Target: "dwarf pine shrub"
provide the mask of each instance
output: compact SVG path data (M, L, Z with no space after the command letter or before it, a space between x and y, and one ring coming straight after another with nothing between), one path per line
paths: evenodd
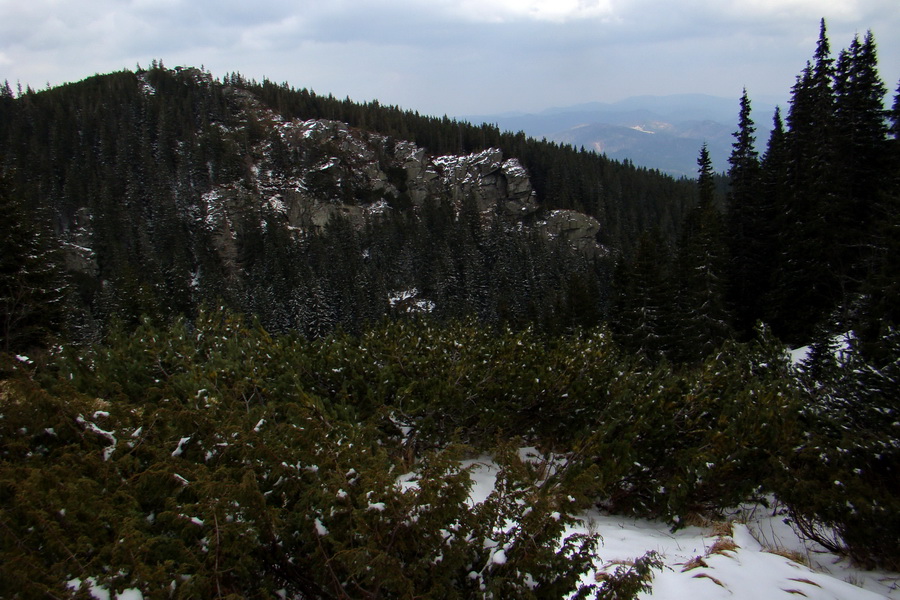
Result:
M835 552L846 554L863 566L900 569L900 552L896 543L900 536L900 372L900 334L892 330L883 341L886 359L875 361L863 355L855 343L838 355L831 347L818 352L803 366L804 406L802 413L802 436L794 448L783 456L779 471L778 494L788 507L792 521L801 533Z

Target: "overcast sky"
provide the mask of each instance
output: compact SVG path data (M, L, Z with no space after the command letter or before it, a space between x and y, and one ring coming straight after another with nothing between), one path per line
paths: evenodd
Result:
M900 8L897 0L0 0L0 80L39 88L82 79L90 75L149 65L152 59L162 59L167 67L179 65L204 66L217 78L235 70L257 80L264 78L359 101L377 100L430 115L458 115L529 111L593 101L608 102L643 94L703 93L738 99L745 85L752 98L783 100L815 48L820 18L825 17L834 53L848 45L856 33L874 31L882 74L892 98L900 78Z

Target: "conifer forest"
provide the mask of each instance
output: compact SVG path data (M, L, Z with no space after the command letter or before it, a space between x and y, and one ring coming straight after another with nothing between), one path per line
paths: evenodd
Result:
M235 73L218 78L201 68L165 66L162 62L40 90L0 86L0 598L91 598L89 587L146 598L638 598L666 568L654 551L593 574L604 530L567 535L583 510L661 520L675 531L749 502L777 507L800 536L863 568L900 571L900 91L880 79L874 34L859 35L835 52L823 21L813 55L791 89L789 105L771 115L754 114L750 90L735 100L736 129L727 173L715 173L706 145L698 149L696 179L678 179L592 152L478 124L424 115L375 102L357 103ZM490 497L473 505L471 458L490 455L498 474ZM774 123L768 139L756 139L756 121ZM521 448L533 448L541 460L523 460Z

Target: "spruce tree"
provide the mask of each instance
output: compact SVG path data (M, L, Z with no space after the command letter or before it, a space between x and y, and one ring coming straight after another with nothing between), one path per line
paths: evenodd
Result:
M833 219L835 229L840 273L844 280L845 293L853 293L864 275L874 240L872 238L876 206L886 188L888 168L887 128L883 105L886 88L878 75L875 43L872 33L868 32L862 42L856 37L848 49L841 52L836 66L835 96L836 163L840 196Z
M14 190L8 189L5 179L0 179L0 352L23 352L46 345L52 335L60 332L63 324L63 305L67 294L57 249L53 247L50 236L44 233L33 214Z
M673 286L671 280L671 253L657 228L642 234L633 260L622 264L616 275L616 295L612 320L612 326L620 343L627 349L640 355L652 363L670 354L675 334L671 326L674 314L673 297Z
M900 82L898 82L892 107L889 116L891 123L890 131L893 137L895 142L900 141Z
M710 353L731 335L731 319L726 300L728 260L728 251L723 220L715 205L715 181L708 149L704 143L698 159L698 204L687 214L678 248L676 270L677 284L675 325L678 331L679 341L673 355L679 360L693 363Z
M775 286L776 277L780 272L780 260L784 257L783 250L789 242L788 237L790 230L786 208L789 204L788 165L789 158L786 142L786 134L781 114L780 107L776 107L773 119L773 127L768 140L765 153L760 161L761 171L759 200L762 219L758 224L760 228L756 233L755 238L760 245L767 249L760 259L766 266L767 279L759 281L764 290L760 298L760 318L780 332L785 329L782 319L781 307L786 300L780 295L781 289Z
M873 211L873 220L868 272L861 289L862 302L854 326L861 348L867 359L877 362L889 362L898 358L891 355L886 340L900 328L900 84L899 84L889 116L890 124L889 128L890 136L885 142L886 152L883 178L884 186L878 195Z
M730 188L728 199L728 223L731 260L729 296L736 310L736 324L740 331L749 332L762 313L761 300L767 289L769 280L769 236L765 235L771 216L767 206L768 201L761 193L761 174L759 158L755 146L755 125L751 117L750 101L746 89L741 97L738 127L729 160L730 168L728 172Z
M788 155L787 170L789 195L780 220L779 231L782 247L776 272L777 326L776 332L790 342L806 342L816 324L821 322L831 312L841 295L841 282L837 272L837 255L834 244L835 226L825 218L837 203L837 193L834 148L834 64L823 18L813 63L808 63L792 90L791 104L787 119L789 129L785 138Z

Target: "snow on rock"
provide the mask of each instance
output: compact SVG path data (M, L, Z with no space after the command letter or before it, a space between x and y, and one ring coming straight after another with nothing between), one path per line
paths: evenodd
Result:
M388 300L390 307L409 313L430 313L436 308L436 304L430 300L417 298L419 292L417 288L411 288L413 289L393 292L388 295Z

